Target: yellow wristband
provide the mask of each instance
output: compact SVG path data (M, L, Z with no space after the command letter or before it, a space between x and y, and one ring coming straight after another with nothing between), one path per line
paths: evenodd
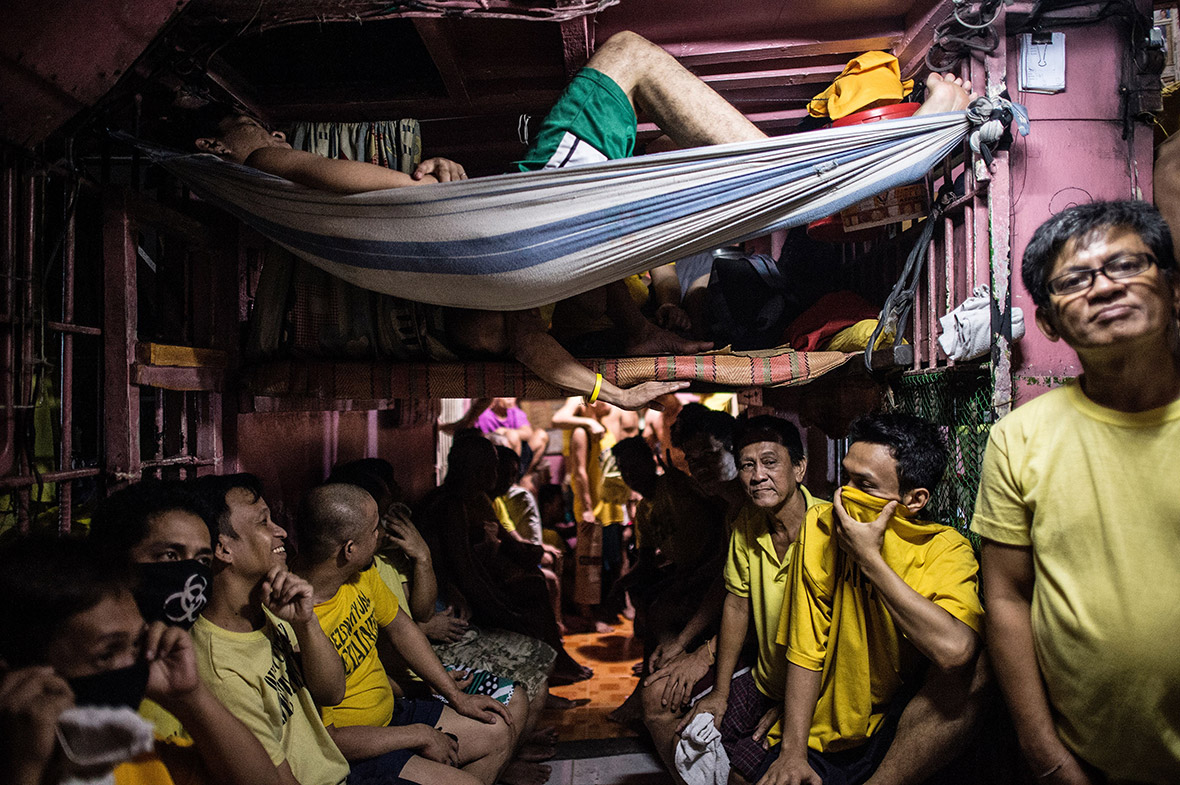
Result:
M592 404L596 402L600 393L603 380L603 377L601 373L596 373L596 380L592 391L586 401L588 404Z

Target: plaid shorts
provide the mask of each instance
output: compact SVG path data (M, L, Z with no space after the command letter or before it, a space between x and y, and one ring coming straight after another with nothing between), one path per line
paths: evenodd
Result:
M762 717L770 710L781 703L782 698L768 698L756 687L752 670L734 678L731 684L727 708L720 727L722 743L729 757L731 766L749 782L755 782L768 754L762 747L762 742L753 740L752 735Z

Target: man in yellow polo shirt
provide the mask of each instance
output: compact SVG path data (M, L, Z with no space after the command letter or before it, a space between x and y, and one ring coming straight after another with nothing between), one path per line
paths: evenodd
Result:
M801 484L807 467L800 433L792 423L772 416L753 417L736 434L734 442L739 478L749 498L733 522L725 574L726 591L716 656L716 681L713 691L701 699L680 724L680 731L688 727L698 714L712 714L734 772L751 780L767 755L764 739L780 713L786 668L785 647L776 641L787 578L798 534L806 521L813 519L822 505ZM735 669L752 620L758 651L754 668L734 678Z
M910 415L896 413L865 416L852 423L843 467L849 483L836 491L834 501L808 518L799 538L777 637L787 659L782 741L755 778L762 785L846 785L925 782L955 757L979 723L985 679L979 658L982 614L976 583L977 564L969 540L952 528L916 519L945 470L948 453L935 424Z

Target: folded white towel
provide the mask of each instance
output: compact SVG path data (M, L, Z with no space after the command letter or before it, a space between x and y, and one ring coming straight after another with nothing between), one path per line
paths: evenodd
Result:
M682 733L676 747L674 759L677 772L687 785L724 785L728 780L730 765L728 756L722 744L720 731L714 726L714 715L709 712L697 715Z
M938 339L939 344L946 355L956 361L975 359L986 355L991 349L990 292L988 285L979 285L973 291L973 295L939 320L943 333ZM1023 311L1018 307L1012 307L1012 340L1018 340L1024 336L1025 330Z

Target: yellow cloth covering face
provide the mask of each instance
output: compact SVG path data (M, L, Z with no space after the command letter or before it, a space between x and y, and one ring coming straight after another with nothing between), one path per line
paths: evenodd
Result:
M991 430L972 529L990 541L1031 549L1034 575L1031 609L1033 642L1058 734L1069 748L1100 768L1114 781L1176 782L1180 767L1180 502L1175 480L1180 461L1180 400L1153 410L1127 414L1093 403L1075 381L1032 400L999 421Z
M320 708L324 724L339 727L362 725L381 727L388 725L394 710L394 696L384 669L378 657L377 642L381 629L393 621L398 612L398 600L381 578L376 568L372 567L358 575L355 580L344 584L330 600L317 604L314 609L321 627L342 657L346 674L346 698L337 706Z
M828 117L833 121L873 106L898 103L913 90L913 79L901 81L900 70L897 58L885 52L873 51L861 55L850 61L842 72L824 92L814 97L808 106L809 114L814 117Z
M812 723L808 746L819 751L836 751L861 745L875 732L900 686L917 674L924 658L897 628L883 600L852 559L839 546L833 533L834 507L829 504L818 516L807 518L792 567L790 602L784 602L778 633L779 643L787 645L786 658L792 664L822 673L820 693ZM978 565L970 542L954 528L914 519L907 508L899 505L887 525L881 552L886 562L910 587L977 632L981 631L983 611L979 600L977 580ZM843 506L851 518L865 523L877 519L888 502L845 485L842 491Z

